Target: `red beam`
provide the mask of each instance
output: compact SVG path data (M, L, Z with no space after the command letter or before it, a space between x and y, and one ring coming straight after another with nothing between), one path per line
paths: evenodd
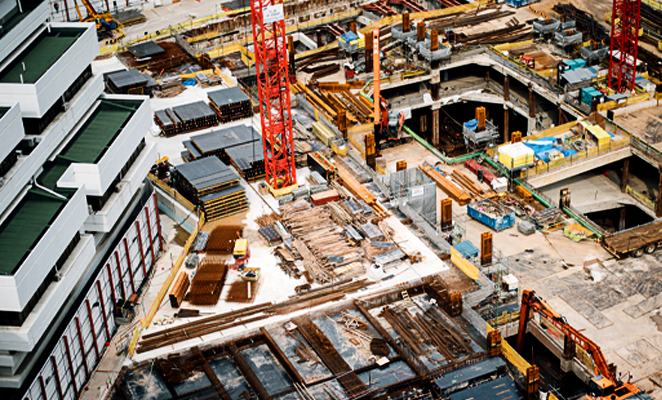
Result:
M78 396L78 388L76 380L76 375L74 371L74 367L69 344L68 339L68 338L65 334L63 337L66 350L67 358L69 365L70 372L73 384L74 392L75 396L73 397L77 398Z
M44 381L43 376L40 375L39 378L42 395L44 399L44 400L48 400Z
M64 1L65 15L66 13L67 22L70 22L69 12L67 2L67 0L62 0ZM82 22L81 20L80 22Z
M144 279L148 278L147 277L146 265L144 251L141 232L140 225L138 220L136 220L136 226L138 238L139 248L142 262L143 278Z
M120 286L122 294L123 299L127 299L125 290L124 285L123 272L122 274L121 263L119 258L119 254L117 250L115 250L115 257L118 271L120 279Z
M158 231L158 236L160 248L162 250L164 249L163 244L162 234L160 224L160 217L158 211L158 205L156 193L153 194L153 195L155 211L157 227Z
M152 232L151 228L151 224L149 216L149 208L145 206L145 215L146 219L149 238L151 255L152 257L152 262L154 268L156 264L155 256L153 240Z
M87 361L86 353L80 324L79 319L78 317L75 317L75 319L81 353L82 358L84 367L85 367L86 379L87 380L89 379L90 373Z
M94 325L94 320L93 320L91 308L88 299L86 299L86 303L88 314L88 318L90 323L90 327L94 342L93 342L96 355L98 360L100 361L100 353L98 347L97 338Z
M108 324L107 318L104 301L104 298L100 282L97 280L96 282L99 298L100 305L101 307L104 324L107 340L107 342L110 342L111 340L110 332Z
M136 290L134 280L133 273L130 256L128 242L127 238L125 236L124 241L126 255L129 273L132 290L133 292L131 293L136 293Z
M65 398L64 397L61 384L60 377L55 356L51 356L50 358L53 368L55 375L56 382L56 386L58 390L59 398L63 400Z
M112 273L111 268L109 262L107 265L107 269L109 276L109 281L111 289L111 297L113 304L113 309L114 311L117 304L116 299L115 287L113 281Z

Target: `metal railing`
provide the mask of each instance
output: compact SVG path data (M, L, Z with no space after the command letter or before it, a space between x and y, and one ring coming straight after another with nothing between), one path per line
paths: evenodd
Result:
M526 178L535 176L539 174L546 173L578 162L594 156L607 153L616 150L624 148L630 145L630 138L626 138L620 140L610 141L609 144L600 146L600 145L591 148L579 153L540 165L534 167L522 172L522 178Z

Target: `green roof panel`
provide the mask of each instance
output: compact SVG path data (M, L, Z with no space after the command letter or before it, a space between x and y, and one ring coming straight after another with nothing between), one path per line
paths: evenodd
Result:
M34 84L69 48L86 30L83 28L51 28L50 31L46 29L33 41L5 68L0 73L0 83L21 83L21 75L25 84Z
M56 218L67 202L41 190L31 189L7 218L0 226L0 265L0 275L14 275L20 266Z
M58 157L62 159L77 163L97 163L142 103L142 100L118 100L102 99L100 104L63 150Z

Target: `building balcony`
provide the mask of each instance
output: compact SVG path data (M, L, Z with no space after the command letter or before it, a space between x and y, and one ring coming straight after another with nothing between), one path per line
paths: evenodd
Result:
M150 169L157 158L157 151L155 143L144 147L127 173L116 186L117 190L112 193L103 206L103 208L89 215L84 226L85 230L89 232L110 232L116 223L121 217L126 208L130 203L133 197L137 192L144 181Z
M88 80L85 84L68 103L68 108L57 116L39 136L27 134L26 137L35 140L35 146L29 154L21 156L13 167L3 176L5 182L0 188L0 214L6 209L16 196L39 171L50 156L54 153L65 137L87 113L91 105L103 91L103 77L99 75Z
M0 97L12 99L20 103L23 118L42 118L78 77L90 64L99 52L95 26L90 23L72 23L62 24L54 23L47 27L43 27L39 34L24 41L8 58L8 62L0 72Z
M12 152L24 137L25 135L21 119L20 108L17 102L6 107L0 105L0 142L2 145L0 148L0 164ZM0 178L2 175L0 172Z
M38 1L27 2L23 1L21 4L22 13L17 5L12 15L4 21L3 26L4 33L0 33L0 60L3 60L31 35L48 19L49 14L48 1Z
M79 241L65 262L58 278L49 284L23 323L19 326L0 326L0 349L7 351L27 352L32 351L42 337L57 314L92 261L95 255L95 243L92 235L82 235ZM11 365L3 365L0 374L7 375L15 373L23 359L19 357L14 357L15 364Z
M78 130L72 132L73 136L55 158L55 162L63 169L59 175L52 175L49 179L57 179L52 182L44 182L45 186L62 188L77 188L84 184L87 196L103 196L115 181L119 173L141 142L151 126L151 114L148 97L131 98L116 96L103 96L96 103Z
M4 219L0 224L0 298L2 298L1 311L7 313L23 313L46 278L52 275L60 258L82 227L88 215L85 190L67 191L68 197L62 198L33 186L19 201L12 210L5 213Z

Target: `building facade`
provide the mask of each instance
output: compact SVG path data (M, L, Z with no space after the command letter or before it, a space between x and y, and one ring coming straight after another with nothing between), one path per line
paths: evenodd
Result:
M146 176L157 156L155 146L146 144L144 138L151 125L149 97L103 94L103 77L92 71L91 64L99 50L94 24L49 22L48 1L0 0L0 300L0 387L9 398L32 399L75 399L85 384L117 329L116 318L117 304L141 290L163 245L154 191Z

